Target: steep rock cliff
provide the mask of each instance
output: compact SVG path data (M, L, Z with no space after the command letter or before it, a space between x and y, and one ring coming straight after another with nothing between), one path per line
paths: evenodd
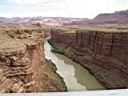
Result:
M48 71L49 69L49 67L45 67L46 65L45 61L43 43L44 45L44 35L43 30L38 27L36 27L32 25L1 25L0 28L0 92L34 92L53 91L62 91L66 90L64 88L66 87L61 88L57 86L60 86L56 84L53 85L55 86L49 84L51 83L57 83L56 79L52 79L44 73L46 71L43 69L47 68ZM45 83L50 83L48 84L50 85L45 85ZM63 86L62 82L59 82L60 85L62 84ZM52 70L49 71L54 74L56 74L52 72ZM52 89L48 88L51 86L52 86ZM50 76L50 73L46 73L49 74ZM47 76L47 81L46 79Z
M121 30L118 30L118 32L106 31L85 30L75 30L74 32L66 31L62 29L54 29L52 30L51 31L51 38L52 39L48 40L56 46L63 49L64 50L64 54L78 62L79 62L86 68L90 70L90 72L92 72L98 80L108 88L112 89L117 88L128 88L128 47L128 33L126 32L121 32Z

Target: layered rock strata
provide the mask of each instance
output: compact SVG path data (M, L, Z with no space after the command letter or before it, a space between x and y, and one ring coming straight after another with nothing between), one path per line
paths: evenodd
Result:
M110 29L108 30L99 30L101 31L93 30L79 30L75 29L73 32L73 29L69 30L65 30L60 28L61 29L52 29L51 32L51 39L49 40L55 47L56 49L58 46L58 49L61 48L61 51L60 53L62 53L66 55L76 61L83 65L86 68L98 79L105 87L109 89L122 88L128 88L128 44L128 34L127 30L124 31L120 30L110 31ZM57 48L56 51L54 52L57 52ZM62 52L63 49L64 52Z
M45 86L44 87L45 83L49 83L52 82L56 83L56 81L54 79L48 82L43 82L45 81L44 66L46 66L44 52L43 43L44 45L44 35L43 30L38 27L36 27L32 25L13 25L9 24L11 25L0 25L0 92L6 92L10 93L15 92L42 92L47 90L48 91L64 91L64 89L59 90L57 84L53 86L54 90L47 87L51 86L50 85ZM49 72L53 73L52 70ZM47 79L50 79L48 76Z

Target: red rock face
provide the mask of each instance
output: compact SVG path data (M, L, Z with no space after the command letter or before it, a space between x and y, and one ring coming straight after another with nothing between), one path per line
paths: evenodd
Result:
M55 65L51 62L47 60L45 63L44 48L44 30L39 27L38 27L31 25L25 25L7 24L5 25L1 25L0 28L0 92L8 93L27 92L56 92L65 91L68 89L67 88L63 80L56 72Z
M44 34L38 31L41 31L36 29L38 36L37 38L36 35L31 35L36 31L30 30L24 30L18 29L20 30L11 30L0 32L0 38L1 36L0 43L0 75L1 73L0 80L0 92L41 92L43 91L42 84L42 68L43 64L45 64L44 50L42 46L42 44L44 44L43 40ZM17 39L18 38L20 39ZM3 40L5 41L2 41Z
M76 31L76 33L65 33L60 30L52 30L51 33L51 37L50 41L57 44L57 45L65 50L65 55L66 55L79 62L85 67L91 71L100 82L104 84L107 88L128 88L128 46L128 33L124 33L120 32L116 33L117 32L111 33L113 32L92 32Z

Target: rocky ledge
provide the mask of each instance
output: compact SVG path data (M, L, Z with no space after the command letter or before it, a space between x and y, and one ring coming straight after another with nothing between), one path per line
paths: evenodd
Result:
M0 92L10 92L8 93L17 92L35 92L54 91L65 91L66 89L65 85L64 84L63 80L57 80L61 78L54 78L54 75L51 78L50 74L56 74L54 70L50 69L48 68L50 67L46 67L48 63L45 63L44 48L43 49L44 40L44 36L43 29L40 28L36 26L27 24L25 25L15 25L9 24L3 25L4 24L0 25ZM47 75L44 69L47 68ZM60 86L63 85L64 85L64 86Z
M83 29L75 28L67 28L69 29L61 28L51 29L51 39L49 40L50 42L54 47L54 52L58 52L67 56L78 62L90 71L105 87L109 89L124 88L128 88L128 43L128 31L127 29L109 28L87 28Z

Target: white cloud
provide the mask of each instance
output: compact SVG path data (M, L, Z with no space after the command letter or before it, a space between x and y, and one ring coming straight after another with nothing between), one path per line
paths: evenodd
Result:
M7 0L10 2L15 4L17 6L13 8L12 9L9 14L12 16L14 15L15 16L33 16L37 15L48 16L55 16L72 17L82 17L92 18L99 14L100 13L110 13L115 11L124 10L128 8L128 0ZM0 13L4 15L5 13L3 14L1 10ZM22 11L22 12L18 10L21 9ZM18 6L21 4L23 6ZM30 14L25 14L25 13L29 13ZM10 9L6 9L7 11ZM16 9L17 11L14 10ZM28 6L29 5L31 6ZM27 9L24 9L25 8Z
M30 4L41 3L43 1L41 0L10 0L8 1L12 3L23 4Z
M65 5L65 6L60 14L60 15L62 14L66 16L75 17L73 16L78 17L85 17L92 18L99 14L100 13L110 13L116 11L124 10L128 9L128 0L121 0L123 1L119 0L66 0L68 1L64 3Z
M61 0L9 0L10 3L23 4L41 4L54 2L63 1Z

